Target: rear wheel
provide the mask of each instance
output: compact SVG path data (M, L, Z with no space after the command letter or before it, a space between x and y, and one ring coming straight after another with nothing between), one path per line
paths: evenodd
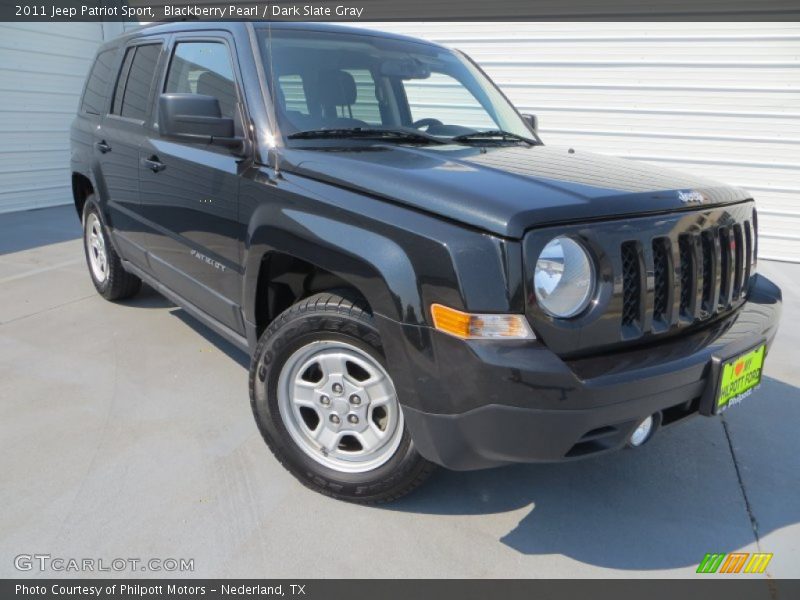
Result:
M390 501L408 493L424 481L435 467L417 453L406 428L394 385L386 367L379 336L370 315L360 303L326 292L303 300L280 315L262 335L250 370L251 401L255 417L264 439L280 462L305 485L319 492L345 500L367 503Z
M120 300L134 296L141 289L141 280L125 270L117 253L109 241L106 228L95 205L87 200L83 211L84 246L87 263L92 281L98 293L108 300Z

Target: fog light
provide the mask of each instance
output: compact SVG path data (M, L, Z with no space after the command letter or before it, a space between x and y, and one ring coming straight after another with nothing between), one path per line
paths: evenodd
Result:
M653 416L648 416L639 424L631 435L629 441L630 446L635 447L641 446L643 444L648 440L652 433L654 428L654 421Z

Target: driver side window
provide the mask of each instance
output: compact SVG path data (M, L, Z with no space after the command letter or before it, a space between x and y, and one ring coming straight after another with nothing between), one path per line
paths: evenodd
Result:
M454 78L443 73L433 72L428 79L414 79L403 82L413 122L423 119L436 119L444 123L479 129L491 129L497 127L475 97L459 82Z
M219 100L222 116L233 118L236 110L237 95L228 47L223 42L178 42L171 61L164 92L175 92L214 96Z

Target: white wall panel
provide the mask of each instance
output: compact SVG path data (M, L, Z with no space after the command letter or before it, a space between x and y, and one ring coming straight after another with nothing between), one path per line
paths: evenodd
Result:
M72 201L69 166L69 125L75 114L81 90L93 56L103 37L102 25L98 23L1 23L0 28L0 212L63 204Z
M631 158L711 177L752 190L760 210L760 256L800 262L800 23L470 23L432 22L428 23L375 23L368 26L430 39L468 52L488 72L521 111L537 113L544 142Z

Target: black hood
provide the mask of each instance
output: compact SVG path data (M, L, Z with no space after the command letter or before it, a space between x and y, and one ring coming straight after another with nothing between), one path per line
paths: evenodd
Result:
M284 168L306 176L404 204L506 237L520 238L529 228L556 223L680 210L732 203L750 198L746 191L701 178L639 162L549 146L499 146L483 148L450 145L446 146L418 147L391 145L342 149L286 150Z

